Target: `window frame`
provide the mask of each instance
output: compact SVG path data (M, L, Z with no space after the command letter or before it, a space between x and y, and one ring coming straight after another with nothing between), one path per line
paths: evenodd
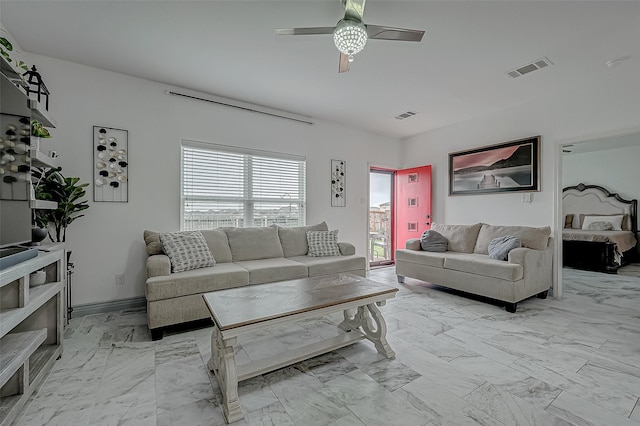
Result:
M237 202L243 204L243 227L256 227L254 213L256 204L273 202L277 204L277 200L266 198L253 198L253 162L255 157L298 162L298 193L301 197L293 199L287 192L289 198L282 201L299 206L298 226L306 226L306 157L298 155L238 147L183 139L180 146L180 229L185 231L185 206L189 199L194 200L200 200L216 202ZM246 180L243 184L242 192L244 196L224 198L213 196L185 196L185 150L190 148L247 156L243 162L243 170ZM279 226L289 226L279 224Z

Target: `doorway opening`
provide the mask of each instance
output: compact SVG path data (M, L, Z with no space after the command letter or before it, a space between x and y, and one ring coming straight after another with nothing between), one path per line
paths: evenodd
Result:
M393 210L394 188L394 170L376 169L370 168L370 196L368 254L368 258L370 267L389 265L394 264L394 253L392 249L393 233L392 214Z
M395 264L395 249L405 247L407 240L420 237L424 231L430 228L431 214L431 165L427 165L406 169L394 170L370 167L370 195L368 250L369 267Z

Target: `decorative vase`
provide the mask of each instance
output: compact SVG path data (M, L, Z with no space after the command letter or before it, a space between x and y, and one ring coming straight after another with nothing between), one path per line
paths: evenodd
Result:
M30 287L38 286L44 284L46 281L46 273L44 270L40 270L34 272L30 274L29 283Z
M38 228L34 227L31 231L32 240L31 241L31 245L40 245L40 244L48 235L48 230L45 228Z

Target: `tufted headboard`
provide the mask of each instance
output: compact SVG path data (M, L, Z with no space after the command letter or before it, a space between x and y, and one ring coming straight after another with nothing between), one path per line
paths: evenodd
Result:
M597 214L608 215L620 213L621 214L627 214L626 221L626 226L622 229L627 229L632 231L636 236L637 230L637 200L628 200L624 199L617 194L610 193L607 189L597 185L586 185L582 183L577 185L563 188L563 215L573 214L573 228L579 228L579 214Z

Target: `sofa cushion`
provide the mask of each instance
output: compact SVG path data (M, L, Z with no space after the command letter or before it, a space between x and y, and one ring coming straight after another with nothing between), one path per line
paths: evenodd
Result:
M159 232L147 230L145 230L143 234L144 239L146 246L146 251L149 256L153 255L164 254L163 248L159 236Z
M245 268L249 273L249 284L258 284L279 281L302 278L308 276L308 270L306 265L284 258L272 258L270 259L265 259L244 261L236 262L235 265Z
M332 231L308 231L307 234L308 251L307 255L313 257L340 256L340 251L337 242L337 238L338 230L334 230Z
M436 223L432 223L431 229L436 231L445 237L448 242L448 250L456 252L467 253L473 253L477 237L482 224L480 223L469 225L448 225Z
M461 254L448 252L444 262L444 268L477 275L510 281L517 281L523 278L524 270L523 266L518 264L507 263L503 261L492 259L486 255L476 254Z
M488 247L491 240L500 237L509 235L517 237L520 241L523 247L539 250L543 250L547 248L548 241L551 231L549 226L537 228L522 226L496 226L483 224L478 235L477 241L473 252L480 254L488 254Z
M188 295L204 293L217 290L242 286L249 284L249 272L245 269L232 263L225 263L210 267L176 273L165 276L151 277L147 279L145 290L147 300L150 301L174 298Z
M508 257L510 251L521 246L520 240L513 236L504 236L502 237L498 237L492 240L491 241L488 248L489 257L493 259L506 261Z
M447 251L448 243L447 239L442 235L436 231L432 230L427 230L422 233L421 239L421 248L423 251L438 252L443 252Z
M297 256L288 259L305 264L308 268L308 277L332 274L341 272L362 271L366 270L366 260L363 256L347 255L341 255L343 256L321 257Z
M403 261L433 267L443 268L445 256L453 252L446 252L442 253L438 252L434 252L420 251L408 249L401 249L396 251L396 261Z
M207 244L213 255L217 263L226 263L232 261L232 257L227 235L222 229L217 228L217 229L202 230L200 231L205 239Z
M307 235L307 231L329 231L326 222L319 223L321 224L299 227L293 227L289 228L285 227L277 227L278 233L285 258L286 257L300 256L307 255L308 251Z
M164 251L170 259L172 272L181 272L215 265L215 260L202 234L198 231L182 231L184 232L164 233L159 236Z
M233 262L241 261L283 257L283 252L279 237L277 228L273 227L257 227L253 228L222 228L227 235Z

